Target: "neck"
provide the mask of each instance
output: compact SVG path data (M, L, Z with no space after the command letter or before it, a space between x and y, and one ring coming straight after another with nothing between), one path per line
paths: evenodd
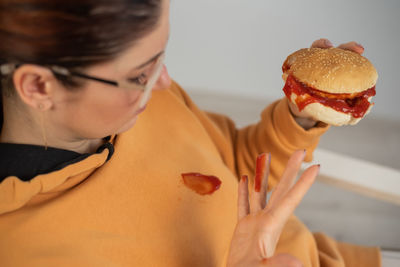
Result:
M3 100L4 109L3 124L1 128L0 138L0 142L4 143L25 144L37 145L41 146L58 148L77 152L82 154L85 153L94 153L103 142L103 139L83 139L57 135L56 131L51 129L50 125L46 125L46 116L45 112L41 112L31 113L29 117L27 112L21 111L20 109L14 108L10 110L9 105L5 104Z

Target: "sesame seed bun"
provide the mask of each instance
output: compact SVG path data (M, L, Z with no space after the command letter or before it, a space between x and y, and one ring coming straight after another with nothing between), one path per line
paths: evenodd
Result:
M283 65L284 74L283 76L284 80L287 75L293 75L299 81L308 86L324 92L337 94L342 93L356 93L364 91L374 86L378 77L377 71L368 59L354 52L342 49L336 48L323 49L319 48L309 48L307 49L301 49L288 56Z

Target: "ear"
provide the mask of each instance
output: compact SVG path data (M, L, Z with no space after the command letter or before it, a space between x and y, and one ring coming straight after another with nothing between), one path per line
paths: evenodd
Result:
M55 78L51 71L47 68L36 65L24 64L17 68L14 72L13 76L13 80L16 91L23 102L29 106L35 109L46 110L50 109L53 105L53 101L52 96L54 90L55 82Z

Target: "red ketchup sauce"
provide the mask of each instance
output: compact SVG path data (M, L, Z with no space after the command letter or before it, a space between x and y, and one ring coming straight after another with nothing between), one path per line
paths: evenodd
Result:
M264 153L262 153L257 157L256 164L256 168L255 179L254 183L255 183L254 187L255 192L260 192L261 189L262 179L267 176L268 164L269 163L268 154Z
M205 175L198 173L183 173L182 176L184 184L189 188L201 195L211 194L213 193L220 188L221 183L220 179L214 176Z
M334 109L339 112L350 114L355 118L360 118L364 116L368 109L371 104L368 100L369 97L376 95L375 86L371 88L359 93L355 95L349 94L335 94L323 92L312 88L305 85L297 81L291 74L287 78L286 83L283 89L286 96L290 99L291 94L294 93L297 95L296 103L300 111L301 111L309 104L317 102Z

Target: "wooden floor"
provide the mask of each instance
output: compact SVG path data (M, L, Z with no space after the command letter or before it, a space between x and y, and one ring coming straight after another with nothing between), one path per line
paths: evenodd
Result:
M341 241L370 246L378 246L382 248L400 251L400 206L373 199L318 182L313 186L301 204L295 212L311 230L324 232ZM355 126L333 127L321 138L320 147L322 148L396 169L400 171L400 122L392 122L373 117L373 113ZM239 127L258 121L260 112L272 101L256 99L249 99L217 94L201 93L197 90L189 91L189 94L201 108L225 114L234 119ZM376 177L376 182L379 183L379 177Z

